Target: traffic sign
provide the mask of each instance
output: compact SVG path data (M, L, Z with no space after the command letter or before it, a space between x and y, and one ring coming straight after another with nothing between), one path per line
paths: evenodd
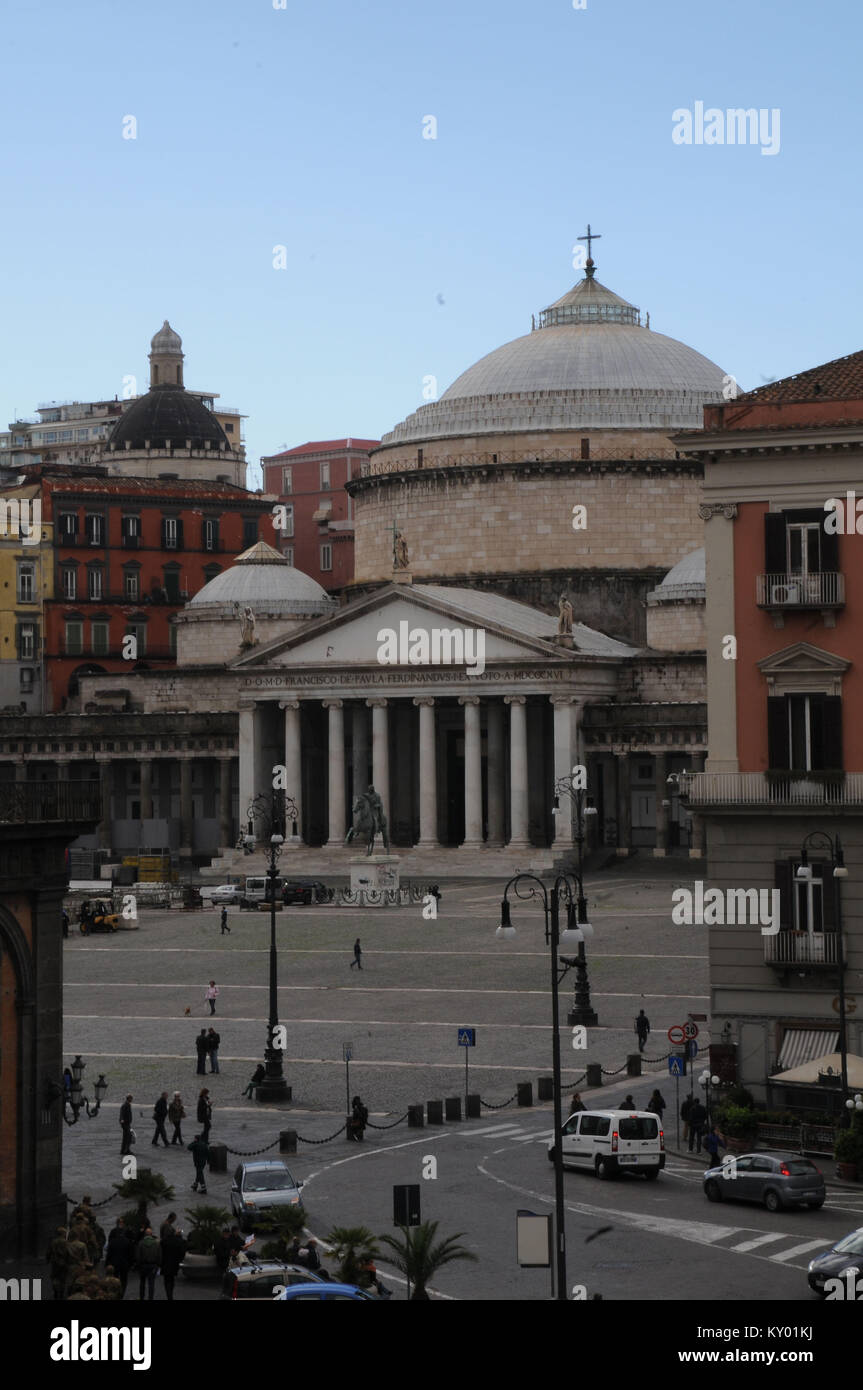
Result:
M667 1034L668 1039L672 1044L679 1045L685 1041L686 1037L683 1026L679 1025L673 1025L668 1029Z
M467 1048L476 1046L476 1028L458 1028L458 1046Z
M688 1060L694 1060L698 1054L698 1044L692 1037L686 1041L686 1056Z
M688 1021L682 1025L684 1037L684 1039L688 1041L696 1038L699 1034L699 1030L696 1024L692 1021Z
M678 1056L672 1056L668 1058L668 1065L669 1075L673 1077L679 1077L684 1074L684 1059Z

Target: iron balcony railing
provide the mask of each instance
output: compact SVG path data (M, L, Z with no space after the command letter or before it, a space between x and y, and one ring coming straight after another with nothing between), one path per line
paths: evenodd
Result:
M776 806L780 805L843 806L863 806L863 773L781 772L729 773L703 772L681 774L680 793L691 807L722 806Z
M845 602L844 574L836 572L804 574L784 573L769 573L756 576L756 602L759 607L770 609L824 608L841 607Z
M42 781L34 783L0 783L0 824L24 824L50 822L98 822L101 817L101 798L99 781Z
M839 963L838 936L837 932L816 932L781 930L776 934L763 937L765 963L773 965L786 965L835 966Z

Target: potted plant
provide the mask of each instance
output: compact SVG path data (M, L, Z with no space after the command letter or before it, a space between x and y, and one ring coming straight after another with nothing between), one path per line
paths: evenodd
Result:
M149 1225L148 1206L174 1202L174 1190L162 1175L147 1168L141 1168L136 1177L112 1184L121 1197L137 1201L136 1216L137 1230L142 1231Z
M266 1220L259 1222L260 1229L272 1237L262 1245L261 1255L265 1258L285 1259L289 1247L293 1242L294 1238L302 1235L305 1222L305 1212L300 1204L271 1209Z
M439 1269L452 1261L461 1260L477 1261L477 1256L457 1243L462 1233L435 1242L438 1223L434 1221L426 1221L414 1227L400 1227L401 1237L384 1234L379 1238L393 1253L385 1258L407 1276L412 1290L410 1300L430 1300L427 1285Z
M837 1161L837 1175L841 1180L852 1181L857 1180L860 1167L863 1162L863 1137L857 1129L853 1128L840 1131L836 1140L834 1155Z
M191 1225L187 1240L187 1251L181 1266L184 1277L191 1279L219 1278L219 1272L214 1253L215 1242L222 1230L230 1223L231 1215L227 1209L216 1205L201 1204L185 1211Z
M376 1258L379 1253L377 1242L369 1228L361 1226L354 1228L334 1227L330 1232L328 1238L333 1257L339 1262L338 1276L339 1282L363 1286L369 1282L362 1268L367 1262Z
M755 1112L747 1107L733 1104L726 1104L717 1112L717 1127L725 1140L728 1152L739 1154L745 1152L754 1145L757 1135L758 1118Z

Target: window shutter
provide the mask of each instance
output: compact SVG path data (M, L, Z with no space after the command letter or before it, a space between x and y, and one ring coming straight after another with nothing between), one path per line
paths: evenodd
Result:
M167 519L163 517L161 521L161 540L162 548L167 548L167 534L168 530Z
M823 701L823 764L826 769L839 770L843 768L842 724L842 699L838 696L824 696Z
M836 573L840 570L838 535L825 532L822 527L820 542L821 548L822 571L826 573Z
M835 881L833 877L833 866L832 861L812 863L813 873L820 874L822 881L822 930L827 931L835 930ZM819 926L816 922L815 929Z
M768 762L771 770L784 770L790 768L788 728L788 716L785 698L781 696L771 697L767 701Z
M176 523L176 549L183 549L183 522L182 518L177 518Z
M785 516L781 513L766 513L765 518L765 571L772 574L784 574L787 568L786 545L786 533Z
M774 887L779 890L780 902L780 930L788 930L792 927L793 913L793 865L791 860L783 859L774 862Z

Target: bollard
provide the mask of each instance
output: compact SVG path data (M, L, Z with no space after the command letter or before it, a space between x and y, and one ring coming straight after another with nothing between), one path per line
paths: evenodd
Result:
M539 1078L537 1083L538 1091L538 1099L540 1102L553 1100L554 1092L553 1078L545 1076Z
M422 1104L408 1107L408 1128L418 1128L424 1126L424 1112Z
M481 1100L479 1095L468 1094L466 1098L466 1119L481 1117Z
M427 1101L426 1108L426 1116L427 1124L431 1125L433 1124L438 1125L443 1123L443 1103L441 1100Z
M628 1054L626 1059L627 1077L636 1078L642 1076L642 1060L640 1052L633 1054Z
M588 1089L598 1088L602 1086L602 1073L601 1064L595 1063L588 1063L586 1069L586 1085Z
M214 1173L227 1173L227 1160L228 1154L227 1147L223 1144L214 1144L209 1146L209 1152L208 1163L210 1171Z
M445 1100L445 1119L448 1121L461 1121L461 1097L450 1097Z
M531 1082L523 1082L517 1084L517 1103L519 1107L528 1107L533 1105L533 1088Z
M297 1154L297 1132L292 1130L282 1130L279 1135L279 1153Z

